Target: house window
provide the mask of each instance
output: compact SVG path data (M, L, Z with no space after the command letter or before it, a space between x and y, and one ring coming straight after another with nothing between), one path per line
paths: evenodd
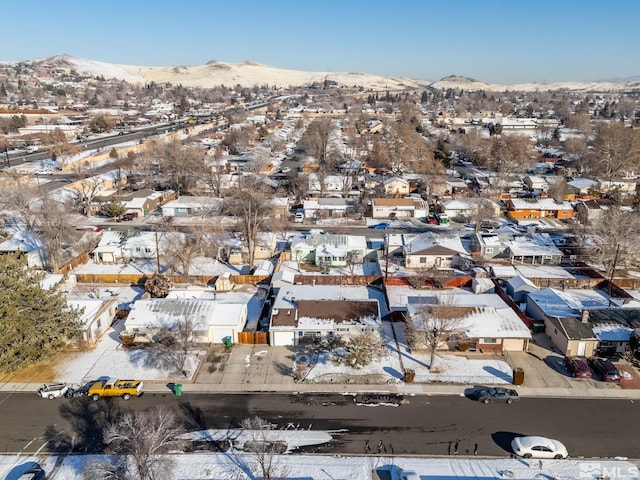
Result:
M419 263L424 264L426 264L426 257L420 257L419 262Z
M494 253L494 249L492 248L486 248L485 251L486 254L492 254Z
M483 338L483 343L486 344L494 344L498 343L496 338Z
M554 335L557 335L558 333L557 328L554 328Z

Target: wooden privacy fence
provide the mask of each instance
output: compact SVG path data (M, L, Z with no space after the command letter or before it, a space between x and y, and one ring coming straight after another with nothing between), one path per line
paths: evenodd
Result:
M268 345L268 336L267 332L238 332L238 343L243 344L261 344Z
M110 283L133 284L141 285L145 283L147 279L153 276L152 274L92 273L77 273L75 276L78 283ZM179 275L164 275L174 284L213 285L218 277L216 276L199 276L191 275L187 276ZM230 275L230 281L235 284L252 285L256 285L260 283L270 283L271 276L237 275Z

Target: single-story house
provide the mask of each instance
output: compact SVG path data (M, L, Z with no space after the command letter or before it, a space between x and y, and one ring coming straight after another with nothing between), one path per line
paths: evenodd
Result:
M586 178L575 178L567 183L571 192L576 195L585 195L589 193L590 189L598 187L599 183L598 181L593 180Z
M427 269L431 268L446 269L460 267L463 263L462 259L460 255L468 256L468 253L462 244L460 237L456 235L439 234L427 232L422 234L411 236L407 235L403 247L403 253L405 261L405 267L411 269Z
M430 290L415 290L406 297L406 314L418 330L429 327L430 315L451 320L452 333L449 339L441 344L438 348L449 349L475 350L485 353L492 353L506 351L526 351L531 337L530 331L517 314L495 293L477 294L459 289L434 291ZM390 295L390 305L398 301L394 293L394 300ZM426 317L422 316L425 308L430 309Z
M493 216L499 216L501 213L501 206L496 202L489 199L463 198L449 200L441 203L444 212L449 218L464 217L474 217L478 215L478 208L490 210Z
M399 219L404 218L426 218L429 211L427 202L421 199L410 197L408 198L375 198L371 200L372 213L372 217L376 219L383 218Z
M300 263L310 263L317 266L334 267L341 267L346 266L349 262L358 263L364 262L369 250L367 247L367 240L365 236L360 236L341 234L322 234L295 237L291 243L291 260Z
M182 196L161 206L162 216L169 217L173 217L195 215L207 215L214 216L219 214L222 208L223 203L223 199L217 198L198 196Z
M393 176L383 180L382 185L383 190L385 194L390 195L408 195L411 189L409 181L399 177Z
M67 298L67 304L74 309L83 310L80 319L80 328L83 340L89 343L94 343L109 329L116 314L117 303L117 299L83 298Z
M535 190L546 191L550 185L545 178L541 176L533 175L529 175L524 177L523 182L526 187L530 190ZM547 168L548 171L548 165Z
M312 285L283 285L278 292L274 301L269 325L270 345L277 346L299 345L301 343L319 341L332 337L348 337L363 334L381 335L381 319L388 314L384 293L378 288L362 286L326 285L320 287Z
M166 299L142 299L134 302L125 323L125 329L171 330L177 328L178 324L187 319L193 321L195 341L203 343L223 343L226 337L231 337L235 344L238 340L238 333L244 329L247 319L247 303L224 303L216 300L192 298L168 298Z
M381 323L378 302L374 300L297 300L290 303L290 308L274 307L270 322L269 332L274 346L297 345L325 340L334 337L353 337L361 334L374 335L380 335Z
M542 218L549 217L561 219L573 218L575 215L575 211L571 203L566 201L558 202L550 198L511 198L507 200L508 213L513 219L517 220L535 218Z
M4 241L0 242L0 254L8 254L6 253L19 254L22 258L26 257L26 262L27 266L38 269L47 268L49 265L48 250L42 238L39 234L25 230L18 230L13 232L12 236Z
M593 324L589 321L593 310L606 310L611 308L609 299L602 293L592 290L575 290L562 291L551 288L546 288L535 292L531 292L527 295L526 304L526 312L531 318L544 321L546 334L560 351L565 355L591 356L597 352L599 340L593 329Z
M249 250L245 241L241 238L228 237L222 240L222 245L218 251L218 259L233 265L240 265L248 262L249 256ZM261 232L257 237L255 246L254 257L254 261L265 260L272 258L278 250L277 241L277 234L272 232Z
M328 175L322 178L316 173L309 173L308 188L309 192L341 193L339 194L348 193L351 189L352 183L352 177L348 175L338 176L340 175Z
M319 218L317 219L330 218L344 217L355 211L355 200L348 198L334 198L326 197L316 199L304 200L303 205L303 209L305 218L310 219Z

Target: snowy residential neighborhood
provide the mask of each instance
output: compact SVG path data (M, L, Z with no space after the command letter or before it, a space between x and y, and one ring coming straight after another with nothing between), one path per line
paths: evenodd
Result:
M583 89L479 88L474 81L452 78L426 86L410 81L352 74L315 76L258 65L207 64L206 85L184 67L180 83L166 71L102 64L67 55L0 66L0 286L2 339L0 346L0 478L75 478L412 480L432 478L571 479L638 478L639 442L630 428L639 421L634 401L640 398L640 162L637 89ZM215 68L239 72L240 82L214 80Z

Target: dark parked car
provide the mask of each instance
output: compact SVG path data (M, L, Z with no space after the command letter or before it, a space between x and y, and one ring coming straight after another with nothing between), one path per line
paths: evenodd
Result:
M474 396L476 400L486 404L494 402L501 403L506 403L510 404L519 400L519 396L516 390L497 387L499 388L487 387L475 389Z
M588 364L599 377L601 380L609 382L616 382L620 380L620 376L618 371L611 361L605 358L595 357L590 357L588 360Z
M585 359L578 357L564 357L564 365L567 370L571 373L573 377L586 378L592 377L592 373Z

